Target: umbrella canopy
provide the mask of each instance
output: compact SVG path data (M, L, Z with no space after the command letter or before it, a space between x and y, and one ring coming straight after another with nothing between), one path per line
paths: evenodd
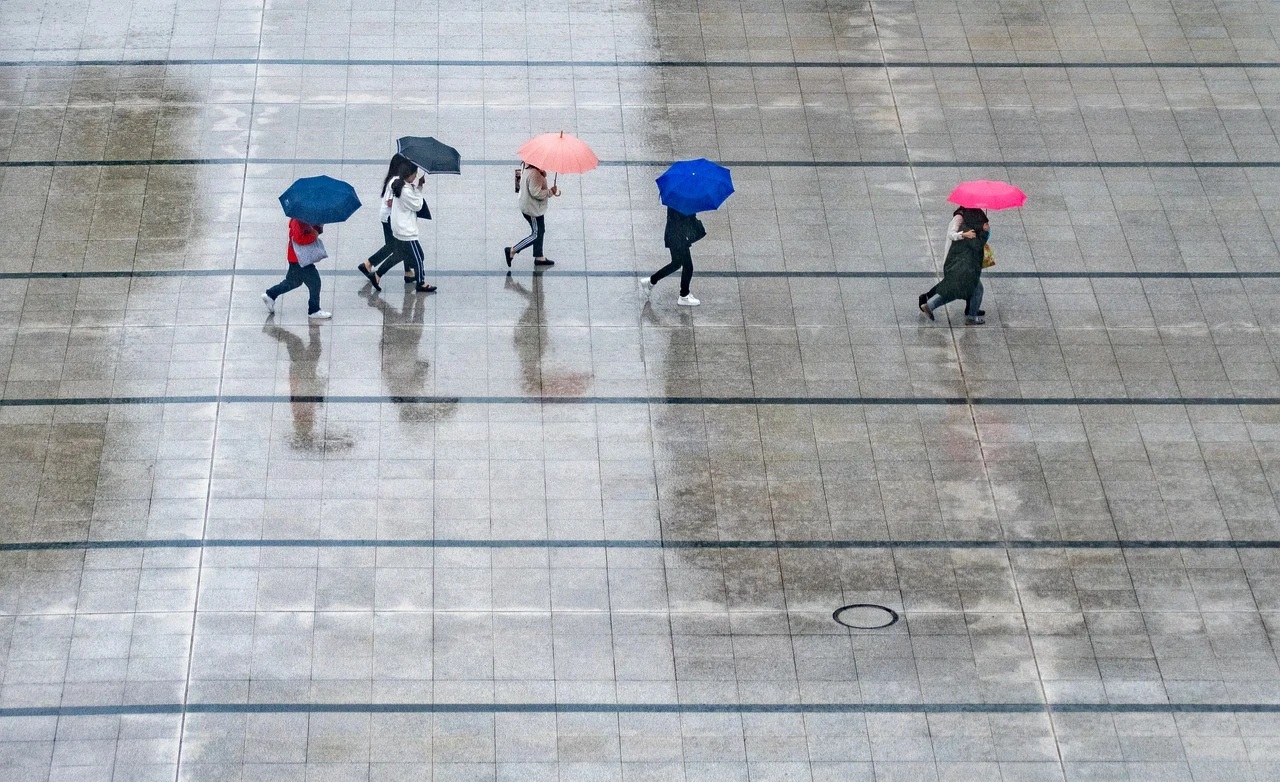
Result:
M963 207L991 210L998 210L1023 206L1027 196L1018 188L1005 182L981 180L960 183L950 194L948 201Z
M656 180L662 203L684 214L691 215L701 212L716 210L734 191L730 170L704 158L694 160L680 161L674 164Z
M308 223L319 225L341 222L347 219L362 205L353 187L346 182L322 175L297 180L278 198L286 216Z
M444 144L433 137L419 137L405 136L397 140L397 152L407 158L428 174L460 174L460 166L461 160L459 152L454 148Z
M562 132L543 134L527 141L519 148L518 153L521 160L542 170L556 173L581 174L596 168L599 162L598 158L584 141Z

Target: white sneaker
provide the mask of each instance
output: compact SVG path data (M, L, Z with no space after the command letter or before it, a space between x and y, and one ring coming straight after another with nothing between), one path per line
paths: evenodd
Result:
M679 296L677 304L683 306L698 306L702 302L691 295L687 295L685 296Z
M647 297L651 292L653 290L654 286L649 277L645 277L641 279L640 285L642 293Z
M320 320L327 319L331 318L331 312L320 310L315 312L308 315L309 318L315 320Z
M265 292L260 296L269 313L275 313L275 301Z

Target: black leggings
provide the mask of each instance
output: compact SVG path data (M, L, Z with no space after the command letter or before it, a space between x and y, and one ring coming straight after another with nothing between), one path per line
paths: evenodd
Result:
M650 279L651 284L655 284L678 269L681 270L680 296L688 296L690 291L690 284L693 273L693 264L689 247L669 248L672 261L653 274Z

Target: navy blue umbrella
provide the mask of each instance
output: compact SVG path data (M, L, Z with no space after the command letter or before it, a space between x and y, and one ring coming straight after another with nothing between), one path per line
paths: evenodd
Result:
M704 158L694 160L680 161L674 164L656 180L662 203L686 215L693 215L699 212L716 210L734 191L730 170Z
M279 198L285 214L290 217L312 224L321 225L345 221L362 206L353 187L346 182L321 175L296 180Z

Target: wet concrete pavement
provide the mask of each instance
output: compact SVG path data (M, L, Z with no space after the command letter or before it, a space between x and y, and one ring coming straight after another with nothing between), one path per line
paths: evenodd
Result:
M1277 199L1280 194L1280 13L1264 2L1190 6L811 2L553 3L532 11L500 4L62 2L14 0L0 5L0 778L27 780L1265 780L1280 777L1280 670L1275 653L1280 587ZM462 150L463 176L431 178L422 240L435 295L421 298L392 278L376 296L353 266L383 241L372 206L325 232L324 325L307 323L304 293L289 294L269 319L258 296L283 273L286 229L275 197L296 177L324 173L351 181L371 205L395 137L433 134ZM1014 181L1030 195L1026 208L992 215L998 265L985 274L988 326L965 327L958 308L928 323L914 306L937 272L953 183L981 177ZM697 155L731 164L737 190L695 248L697 310L676 307L674 280L644 298L637 280L666 261L654 179L671 160ZM592 144L602 168L567 178L546 220L553 270L534 275L526 256L508 278L499 254L524 232L511 188L514 149L531 134L564 128ZM900 619L879 630L845 628L831 614L860 602L890 607Z

